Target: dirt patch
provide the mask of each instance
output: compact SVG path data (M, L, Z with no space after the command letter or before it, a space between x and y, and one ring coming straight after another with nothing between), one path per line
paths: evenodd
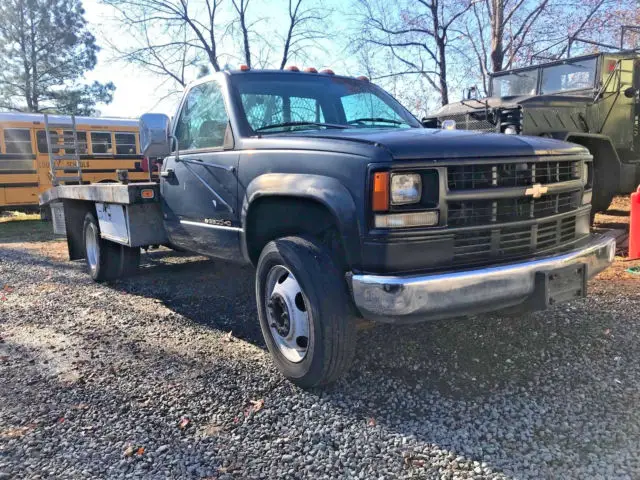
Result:
M608 210L605 212L597 214L595 218L594 226L599 228L614 229L623 229L628 231L629 227L630 199L628 196L616 196L613 200Z
M0 243L0 249L5 249L10 250L21 251L51 258L56 261L66 261L69 259L66 241L60 240L54 240L47 242L28 242L6 243Z

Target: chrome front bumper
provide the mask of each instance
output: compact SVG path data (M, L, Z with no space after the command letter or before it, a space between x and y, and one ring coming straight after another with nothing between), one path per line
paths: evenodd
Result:
M613 262L616 248L615 238L610 234L593 235L588 243L580 248L560 255L511 264L466 271L427 275L387 276L354 274L350 279L354 302L364 318L385 322L408 323L492 311L525 303L534 296L541 287L536 280L537 274L547 274L567 267L584 265L586 269L586 278L590 278L606 268Z

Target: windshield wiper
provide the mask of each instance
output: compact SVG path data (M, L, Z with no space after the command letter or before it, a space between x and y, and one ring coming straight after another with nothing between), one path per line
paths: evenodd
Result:
M285 122L274 124L266 125L253 130L257 132L277 128L287 127L304 126L316 126L321 127L343 129L347 128L346 126L337 124L325 123L317 122L295 121L297 122Z
M388 123L397 125L401 125L407 123L397 120L379 117L364 117L356 119L346 122L349 124L367 122L373 122Z

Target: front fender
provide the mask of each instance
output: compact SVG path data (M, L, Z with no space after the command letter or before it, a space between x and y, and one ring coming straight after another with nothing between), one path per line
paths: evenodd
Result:
M271 196L302 198L317 201L326 207L334 215L344 245L349 265L359 264L361 247L360 242L361 233L356 206L353 197L347 188L336 178L319 175L307 174L275 173L269 173L258 176L250 182L246 189L241 211L242 233L242 247L244 256L249 259L246 235L247 221L247 215L253 202L260 198Z

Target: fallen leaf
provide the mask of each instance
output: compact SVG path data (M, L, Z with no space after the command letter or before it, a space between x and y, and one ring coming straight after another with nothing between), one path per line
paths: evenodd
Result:
M370 416L367 422L368 426L372 426L370 427L376 426L377 422L376 422L375 418L371 417Z
M140 456L143 455L145 450L144 447L139 447L136 452L136 454Z
M264 406L264 399L260 399L256 400L251 400L252 405L251 409L252 407L253 412L257 412L263 408Z
M89 405L88 405L84 403L82 403L72 406L72 409L77 410L85 410L89 408Z
M186 429L190 424L191 423L189 418L185 417L183 417L180 421L178 425L178 427L182 430Z
M8 285L4 285L3 290L7 293L12 293L14 290L14 288Z
M58 420L58 423L62 423L66 420L65 419L64 417L60 417Z
M605 329L603 333L607 336L610 335L611 331L608 327L607 329Z
M412 459L410 462L411 465L415 467L423 467L425 463L425 461L421 459Z
M204 427L203 432L203 436L207 437L211 436L215 436L221 432L222 430L223 432L223 427L219 425L215 424L209 424Z
M130 457L133 455L136 450L134 446L133 445L129 445L125 450L124 452L124 456L129 457Z
M232 331L230 331L224 336L223 341L230 343L228 342L233 342L235 339L232 334Z
M11 428L7 430L0 432L0 438L18 438L22 437L35 428L35 424L30 424L30 425L22 427Z

